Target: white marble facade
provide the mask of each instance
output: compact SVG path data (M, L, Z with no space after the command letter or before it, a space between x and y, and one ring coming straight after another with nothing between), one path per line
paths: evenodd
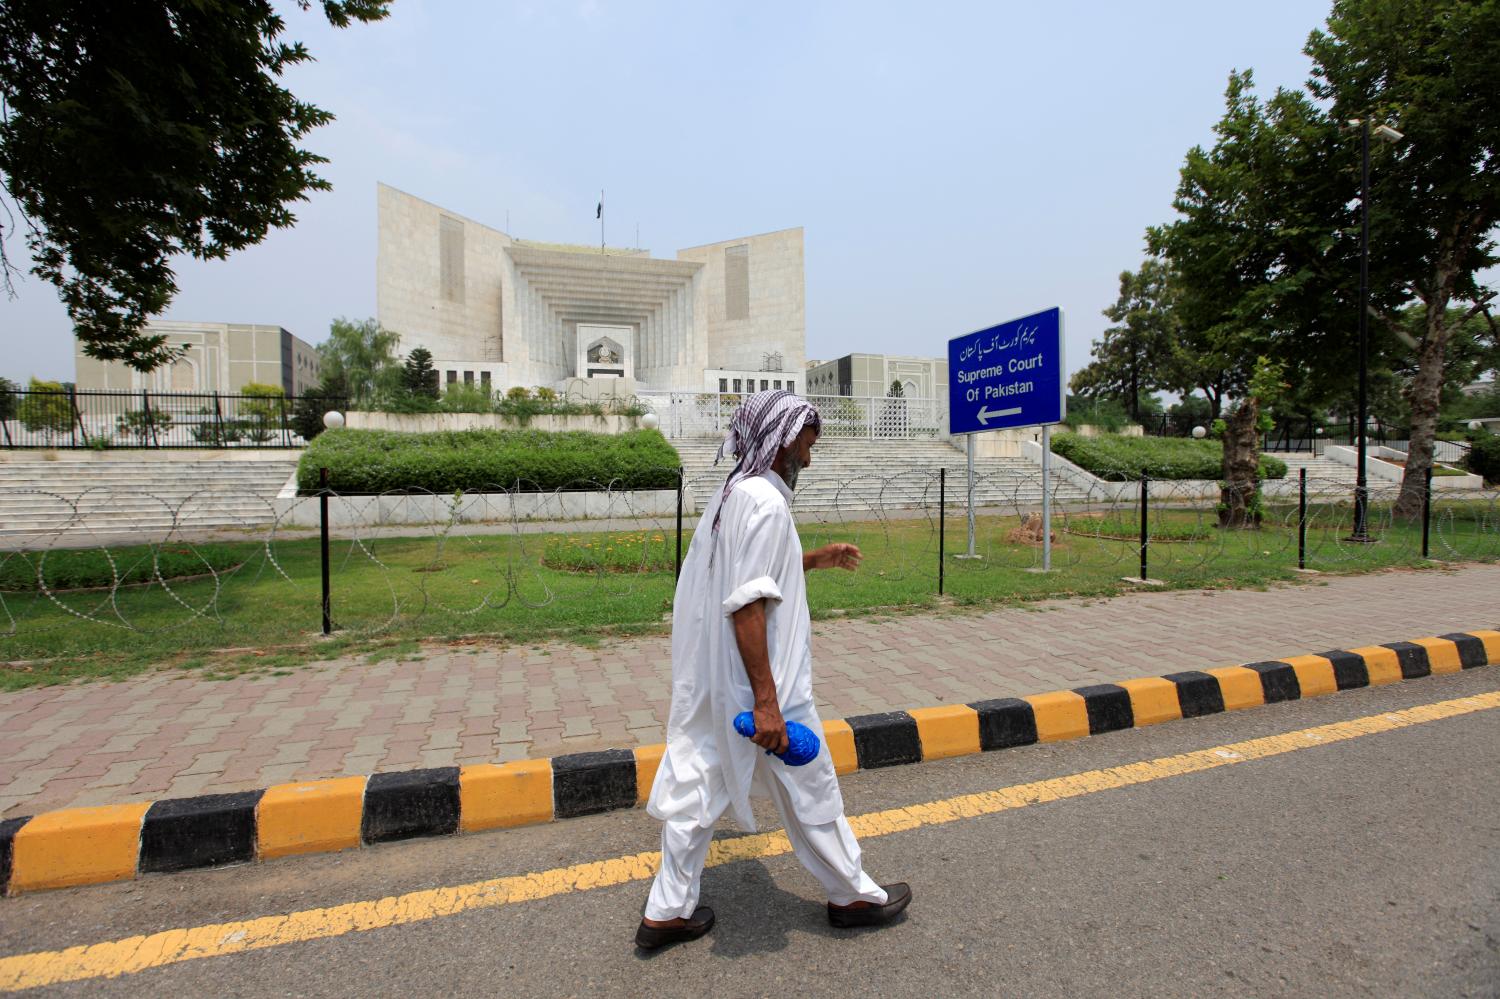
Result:
M604 386L610 378L648 390L717 390L723 377L759 378L784 371L801 377L805 353L803 232L797 228L680 250L674 260L652 258L647 251L565 246L521 240L382 184L378 186L377 309L380 324L401 334L402 353L422 345L431 351L443 382L471 382L500 390L513 386L568 388L581 379Z

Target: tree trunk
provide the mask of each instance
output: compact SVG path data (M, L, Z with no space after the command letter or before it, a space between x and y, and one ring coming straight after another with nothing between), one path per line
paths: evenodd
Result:
M1406 393L1411 408L1410 437L1400 493L1396 503L1395 515L1412 520L1421 517L1426 486L1426 472L1433 464L1436 428L1440 406L1440 395L1443 382L1445 349L1448 335L1441 313L1435 324L1429 318L1429 330L1418 351L1419 368Z
M1242 529L1259 527L1261 517L1258 499L1259 445L1259 399L1247 395L1229 417L1223 443L1223 476L1219 514L1219 526L1223 528Z
M1411 411L1408 450L1400 493L1395 506L1394 514L1413 521L1421 516L1426 490L1426 472L1433 465L1434 445L1444 374L1446 347L1451 334L1447 320L1447 309L1451 296L1455 270L1446 258L1452 255L1443 253L1433 286L1433 294L1426 299L1426 329L1424 338L1418 348L1418 372L1405 392Z

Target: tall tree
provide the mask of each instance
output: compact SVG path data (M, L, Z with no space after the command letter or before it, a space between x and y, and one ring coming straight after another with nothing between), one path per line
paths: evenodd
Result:
M1395 333L1401 324L1398 307L1413 298L1422 305L1424 322L1414 345L1418 368L1406 391L1411 410L1411 441L1397 511L1410 517L1420 514L1426 470L1431 466L1447 354L1454 330L1452 306L1462 306L1458 320L1477 314L1491 293L1479 285L1478 274L1497 262L1494 237L1500 203L1500 22L1500 0L1336 0L1325 31L1313 31L1305 50L1315 63L1308 90L1327 105L1331 121L1366 119L1394 124L1406 137L1397 147L1384 153L1371 176L1371 272L1377 318ZM1350 137L1337 154L1346 176L1359 168L1358 139Z
M1106 329L1101 340L1093 345L1093 362L1075 373L1069 385L1074 393L1092 397L1112 397L1122 399L1132 420L1139 421L1142 412L1141 399L1155 390L1177 388L1165 380L1165 368L1178 335L1176 314L1172 306L1168 267L1157 258L1148 258L1135 273L1128 271L1120 273L1118 300L1102 313L1115 324Z
M284 38L285 24L270 0L5 0L0 12L0 177L25 231L35 274L58 288L86 354L148 371L176 357L165 336L143 334L144 323L167 306L177 290L171 259L180 254L217 260L296 222L288 206L330 186L311 169L325 159L299 146L309 132L332 119L332 114L297 98L279 82L288 68L313 58L304 45ZM390 0L321 0L324 15L336 27L385 18ZM13 266L3 253L4 226L0 224L0 268L11 293ZM295 0L306 11L313 0Z
M1331 245L1322 213L1308 207L1307 189L1320 186L1307 170L1327 137L1312 106L1298 94L1280 91L1267 103L1255 96L1251 72L1232 73L1226 92L1226 111L1216 126L1213 148L1194 147L1186 156L1174 205L1179 218L1148 232L1148 245L1171 266L1175 291L1172 301L1180 329L1178 348L1200 370L1214 372L1215 402L1228 395L1237 399L1224 440L1222 526L1238 528L1256 525L1254 497L1258 488L1258 433L1262 408L1281 384L1285 366L1332 340L1329 327L1318 318L1326 311L1330 291L1318 273Z
M408 355L403 366L402 381L403 389L410 395L436 399L440 394L438 373L433 365L431 352L426 347L416 347Z
M325 378L340 380L347 390L350 404L356 407L368 405L382 392L387 392L400 385L403 369L396 355L400 335L384 328L374 319L355 321L340 317L332 322L328 339L317 346L321 362L320 368Z

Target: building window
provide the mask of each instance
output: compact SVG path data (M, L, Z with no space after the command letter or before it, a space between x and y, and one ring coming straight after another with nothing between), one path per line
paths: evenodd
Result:
M782 381L778 379L779 380L773 380L773 387L778 390L782 389Z
M728 393L728 378L719 378L719 393Z
M463 373L463 380L466 385L472 385L474 381L474 372L466 369Z
M483 371L480 373L481 383L482 387L487 391L491 388L491 372L487 371Z
M760 379L760 390L764 391L768 390L769 386L769 379Z
M733 381L733 390L735 394L740 394L742 391L742 379L736 378Z
M749 292L748 244L742 244L735 246L727 247L724 252L725 266L725 315L727 320L741 320L749 318Z
M439 224L440 278L440 293L442 300L462 304L464 300L465 285L464 262L464 231L463 222L447 216L440 216Z
M795 380L788 380L786 383L786 387L789 392L796 393Z
M456 383L457 379L457 372L454 370L448 370L446 373L446 381L448 385L452 385Z

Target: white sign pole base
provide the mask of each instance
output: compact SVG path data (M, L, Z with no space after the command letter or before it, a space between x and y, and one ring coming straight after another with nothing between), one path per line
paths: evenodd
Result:
M966 554L956 555L957 559L978 559L983 558L975 551L975 507L974 502L975 480L975 438L972 433L966 436L967 496L967 520L968 548Z
M1043 449L1041 482L1043 495L1042 502L1043 560L1042 567L1032 567L1025 571L1036 573L1051 572L1052 539L1051 494L1050 479L1051 463L1050 440L1050 425L1042 425L1042 445Z

